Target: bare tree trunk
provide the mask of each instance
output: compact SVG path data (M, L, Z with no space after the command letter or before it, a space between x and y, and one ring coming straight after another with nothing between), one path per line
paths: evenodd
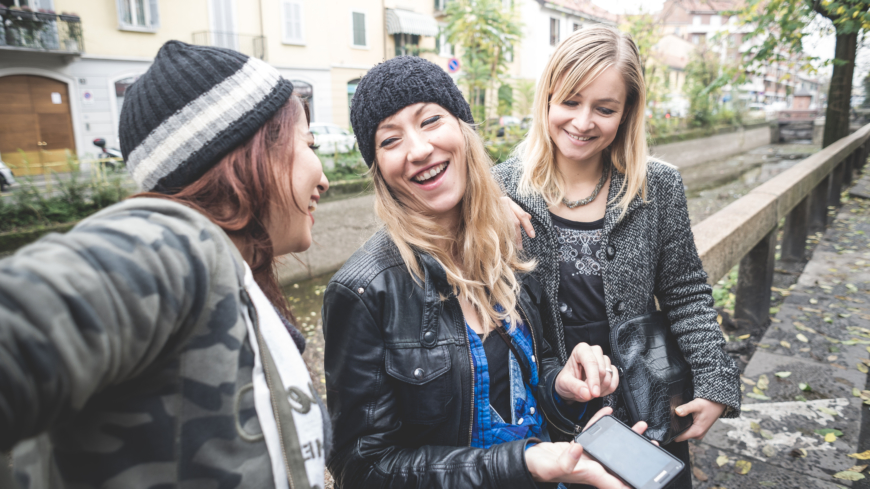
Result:
M848 34L837 34L836 40L835 56L837 60L845 61L845 63L834 64L828 98L822 148L827 147L840 139L849 135L849 117L852 87L857 47L857 32Z

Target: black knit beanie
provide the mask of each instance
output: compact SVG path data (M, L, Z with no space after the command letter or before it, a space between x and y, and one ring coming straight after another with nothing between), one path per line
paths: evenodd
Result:
M129 172L142 190L173 194L198 179L232 150L245 142L286 103L293 91L293 84L282 78L276 69L262 61L228 49L190 45L177 41L168 41L159 51L151 67L126 92L120 119L119 135L122 153Z
M351 121L362 157L370 168L373 164L375 153L374 137L379 123L407 106L422 102L430 102L439 104L458 118L470 124L474 123L469 106L455 83L445 71L436 64L418 57L404 56L391 59L375 66L360 81L352 100Z

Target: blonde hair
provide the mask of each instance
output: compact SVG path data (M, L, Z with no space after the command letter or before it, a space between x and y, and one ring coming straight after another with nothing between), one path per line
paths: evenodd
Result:
M629 35L607 26L594 26L576 31L559 44L548 62L537 88L533 106L533 122L526 138L516 151L523 163L523 172L519 185L519 192L524 195L540 193L549 205L557 205L565 196L564 184L556 165L555 146L548 130L549 105L560 104L586 87L608 68L615 67L621 74L626 86L625 118L621 123L615 138L603 155L604 163L609 158L616 170L626 176L616 195L610 196L610 202L617 202L621 210L620 218L624 215L632 199L639 194L646 201L646 168L648 156L644 115L646 103L643 73L638 48ZM560 80L562 84L558 93L553 93Z
M446 272L448 282L459 296L467 298L481 316L484 330L487 334L508 317L512 327L518 318L516 310L520 285L514 271L527 272L534 268L534 262L526 262L519 259L515 244L515 232L513 226L506 218L499 198L502 194L497 184L490 174L491 161L479 136L466 122L457 119L466 145L466 189L461 201L461 221L456 236L447 236L446 230L421 213L402 203L390 189L379 169L376 157L371 170L376 195L375 210L395 243L409 271L418 283L424 275L415 255L415 250L427 253L440 263ZM434 245L447 239L451 241L451 248L445 249ZM461 262L457 263L453 256L458 256Z

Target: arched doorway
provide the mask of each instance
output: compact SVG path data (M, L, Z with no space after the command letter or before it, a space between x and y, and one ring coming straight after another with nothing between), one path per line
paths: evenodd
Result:
M12 75L0 77L0 91L3 95L0 99L0 157L20 175L46 173L50 171L68 171L66 152L76 155L76 150L72 122L70 101L67 85L60 81L45 77L30 75Z
M315 113L313 101L313 86L306 82L298 80L291 80L294 87L293 94L297 96L308 105L311 119L313 121L315 120L314 115Z

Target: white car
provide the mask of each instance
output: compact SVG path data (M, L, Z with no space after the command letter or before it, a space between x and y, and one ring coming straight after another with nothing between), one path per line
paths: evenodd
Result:
M0 192L5 191L6 187L16 184L12 171L0 159Z
M314 134L315 144L319 146L318 151L323 154L344 153L352 151L356 143L355 136L345 129L335 124L327 123L310 123L310 131Z

